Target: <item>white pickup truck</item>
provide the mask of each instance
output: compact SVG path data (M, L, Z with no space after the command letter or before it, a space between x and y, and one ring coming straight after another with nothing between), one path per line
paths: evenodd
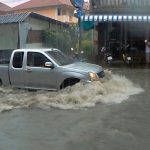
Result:
M104 77L105 76L104 71L102 67L98 65L82 62L75 62L69 57L57 49L49 48L51 49L18 49L13 51L10 58L9 64L0 64L0 85L7 86L11 86L20 88L35 89L36 89L59 90L68 86L72 86L78 82L91 82L95 80L99 80L99 79Z

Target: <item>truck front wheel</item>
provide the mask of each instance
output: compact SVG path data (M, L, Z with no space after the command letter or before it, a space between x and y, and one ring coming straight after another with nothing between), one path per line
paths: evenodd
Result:
M60 89L66 88L66 87L75 85L76 83L80 82L80 79L76 78L67 78L69 79L65 79L63 83L60 85Z

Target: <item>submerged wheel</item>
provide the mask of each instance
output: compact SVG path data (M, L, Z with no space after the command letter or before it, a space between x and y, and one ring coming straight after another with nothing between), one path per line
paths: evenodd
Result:
M65 80L64 81L60 86L60 89L66 88L66 87L75 85L76 83L80 82L80 79L74 78L70 78Z

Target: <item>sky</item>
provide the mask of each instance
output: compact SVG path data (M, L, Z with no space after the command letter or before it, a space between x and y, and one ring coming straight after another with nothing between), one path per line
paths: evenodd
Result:
M0 2L1 2L11 7L13 7L20 4L31 0L0 0ZM83 0L87 2L90 0Z
M0 0L0 2L1 2L11 7L13 7L22 3L29 1L30 0Z

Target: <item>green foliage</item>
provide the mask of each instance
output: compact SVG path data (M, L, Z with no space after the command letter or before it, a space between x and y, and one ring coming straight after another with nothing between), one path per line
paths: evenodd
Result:
M82 48L84 52L84 58L86 58L88 60L92 60L93 54L93 50L92 52L93 48L92 41L90 40L83 40L82 43Z
M92 31L90 30L91 31L87 31L83 33L82 34L81 48L80 49L84 51L84 55L83 55L85 59L90 61L93 60L94 55L93 57L93 51L94 47L92 39ZM79 41L76 45L76 49L80 50L79 49Z
M78 25L74 24L75 25L70 25L70 27L66 29L67 28L63 28L55 30L51 30L49 29L44 31L43 34L44 43L46 47L54 47L60 49L66 53L68 54L72 53L70 52L72 46L76 51L77 52L79 52L79 42L78 31L77 29ZM92 35L92 31L90 30L91 31L82 32L81 45L80 50L83 50L84 52L84 58L86 58L88 60L92 60L93 54L93 47Z
M67 53L67 52L71 50L70 49L72 46L73 48L76 43L78 39L77 34L75 28L76 30L76 25L71 25L70 28L64 28L58 29L54 31L55 30L50 30L50 29L43 31L43 37L44 43L46 47L54 47L62 50Z

